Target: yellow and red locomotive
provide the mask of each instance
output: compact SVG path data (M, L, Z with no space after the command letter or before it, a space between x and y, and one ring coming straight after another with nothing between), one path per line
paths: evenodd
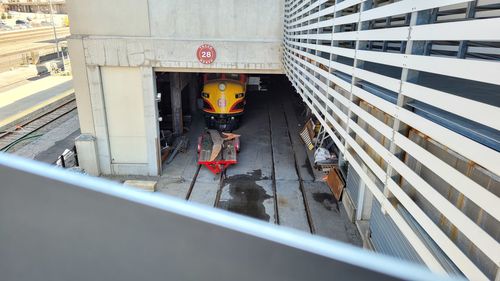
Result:
M230 131L234 130L238 127L240 119L243 114L246 101L247 76L242 74L221 74L211 73L203 75L203 90L201 95L203 100L203 109L205 116L206 123L209 128L214 128L223 131Z

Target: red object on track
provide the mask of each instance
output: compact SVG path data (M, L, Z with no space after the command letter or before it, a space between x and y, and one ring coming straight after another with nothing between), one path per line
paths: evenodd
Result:
M231 165L237 164L237 153L239 152L240 146L239 137L232 139L223 141L221 150L215 159L211 161L211 157L213 148L213 142L209 133L203 133L198 139L198 164L203 165L209 169L212 173L217 174L222 172Z

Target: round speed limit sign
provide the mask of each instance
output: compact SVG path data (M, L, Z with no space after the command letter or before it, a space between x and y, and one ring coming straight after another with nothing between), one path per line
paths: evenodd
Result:
M206 44L204 44L197 48L197 57L200 62L204 64L210 64L215 61L216 57L216 53L215 48L210 45Z

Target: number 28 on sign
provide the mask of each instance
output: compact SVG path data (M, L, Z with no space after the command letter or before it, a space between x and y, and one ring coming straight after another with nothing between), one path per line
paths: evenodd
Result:
M204 45L199 46L197 50L197 57L200 62L204 64L210 64L215 61L216 57L216 53L215 48L210 45L206 44L202 44Z

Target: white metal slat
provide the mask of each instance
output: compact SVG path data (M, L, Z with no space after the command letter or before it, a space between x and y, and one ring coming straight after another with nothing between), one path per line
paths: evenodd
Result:
M497 221L500 220L500 199L494 194L440 159L428 151L399 133L395 133L394 140L397 145L413 156L416 160L420 162L432 171L440 171L439 176L451 185L455 189L461 193L495 218Z
M315 3L314 4L307 7L303 10L289 18L288 20L294 25L298 25L308 21L312 19L318 18L322 16L326 15L332 11L333 11L333 6L330 7L326 9L320 10L319 11L309 15L299 18L298 17L302 16L307 13L314 9L319 7L328 1L324 0L323 0Z
M464 273L471 279L483 280L487 280L483 273L477 269L477 268L457 247L423 212L395 183L391 179L390 189L398 189L392 193L403 193L396 197L406 203L405 207L412 209L419 214L417 219L419 222L426 221L425 226L426 231L433 230L429 233L433 237L440 246L447 250L447 254L452 258L458 266L465 267ZM364 152L350 136L347 136L349 142L351 142L353 149L363 151L361 155L365 159L371 160L368 162L373 162L373 160L367 155ZM368 166L377 167L379 171L383 172L375 163L370 163ZM376 191L371 188L372 192L377 192L382 193L375 187ZM315 112L315 115L322 121L321 116ZM340 127L339 133L346 134ZM326 123L322 124L328 128ZM332 131L328 133L334 135ZM397 225L401 228L401 223ZM309 107L313 107L310 103ZM351 162L355 159L351 160L347 159ZM316 100L312 99L313 103Z
M407 56L403 54L398 54L375 51L363 50L358 50L356 54L357 58L361 60L366 61L382 64L394 66L399 67L404 67L404 56Z
M497 208L500 206L500 199L489 191L475 182L423 148L397 132L395 134L395 143L428 168L434 171L440 171L439 176L468 198L499 221L500 215L500 209ZM383 123L367 112L352 103L351 108L353 112L387 138L392 138L392 128Z
M433 171L441 171L440 175L444 180L450 184L456 189L498 220L500 217L500 209L496 208L500 205L500 199L490 192L437 157L400 134L396 132L395 137L395 143ZM356 105L344 98L338 99L342 95L334 96L345 106L350 107L353 112L387 138L392 138L392 128L377 119ZM324 100L335 113L334 104L326 100ZM348 116L339 116L343 121Z
M337 4L336 5L336 10L337 12L341 11L345 9L364 2L367 0L346 0L341 2Z
M307 34L291 35L290 38L297 39L304 39L321 40L331 40L332 38L332 34L330 33L319 33L317 34Z
M458 115L493 128L500 130L500 121L490 116L500 116L500 108L461 97L408 82L403 82L401 86L401 94L423 102L429 104ZM353 75L356 77L385 88L398 93L401 81L399 80L361 69L355 68Z
M412 98L435 106L474 121L491 127L500 130L500 121L490 117L492 116L500 116L500 109L497 107L443 92L411 83L407 82L403 82L401 91L404 95ZM399 80L361 69L355 69L353 75L359 78L383 87L394 92L398 92L400 84Z
M497 219L500 217L500 211L496 207L500 205L500 200L493 194L458 171L416 144L406 138L398 133L396 133L396 143L423 164L435 171L441 171L442 178L463 194ZM388 138L392 138L392 129L356 105L344 98L338 100L346 106L350 107L353 111L357 115L371 126L376 129L383 135ZM343 122L346 122L347 116L342 112L328 99L318 92L317 94L327 105L330 109L334 111ZM306 70L305 74L317 84L327 91L329 87L320 81ZM303 79L303 83L307 83L314 90L314 86ZM341 97L339 93L335 98Z
M468 46L467 51L467 53L485 54L490 55L500 55L500 48L488 47L480 47ZM449 45L439 45L433 44L432 46L432 50L440 51L444 51L457 52L459 48L459 46Z
M498 85L500 85L500 62L486 61L482 60L462 59L450 58L434 57L414 55L409 55L404 57L405 67L416 70L466 79Z
M462 59L443 57L433 57L429 56L388 53L362 50L358 50L356 54L357 58L362 60L399 67L406 68L433 73L443 75L493 84L500 85L500 62L495 62L482 60Z
M391 153L382 145L365 131L356 123L352 122L351 129L365 141L374 150L421 194L442 214L446 214L446 218L452 223L474 244L494 262L498 265L500 261L500 244L452 204L423 179L401 161L401 160ZM498 204L497 200L488 201L488 208L492 204ZM494 214L499 214L493 205L493 210L489 208ZM482 196L474 196L473 198L477 200ZM474 192L479 192L483 190L480 186L480 190Z
M355 68L352 75L358 78L369 82L394 92L398 92L400 88L401 84L400 80L376 73L362 69L358 68Z
M356 123L352 123L351 128L381 156L389 163L413 186L437 209L443 214L447 214L447 218L459 228L469 240L475 244L493 261L500 260L500 254L495 254L500 245L493 239L440 194L397 158L393 155L384 147L374 139ZM497 202L494 200L488 202L487 209L494 215L499 212L494 210ZM477 192L486 197L488 192L476 184L479 189ZM470 199L476 202L480 202L483 197L474 195ZM470 188L470 186L467 187L459 185L459 190L468 193L465 188ZM314 86L305 81L313 91L317 91ZM447 172L455 171L450 166ZM345 139L351 139L346 134ZM318 91L318 96L323 96ZM412 148L415 148L415 144Z
M355 159L347 150L345 154L347 160L350 162L361 177L376 199L383 205L385 209L409 241L426 264L428 266L435 271L439 272L443 272L444 270L420 239L413 231L408 229L409 225L400 215L397 211L382 193L358 164ZM439 228L431 222L435 229L433 237L440 246L447 251L448 254L462 270L467 277L473 280L489 280L460 250L445 234L441 232ZM309 102L305 101L322 124L327 130L329 134L334 135L321 116L312 106ZM426 217L422 210L419 209L413 201L408 197L409 202L413 203L414 207L418 213L420 210L420 216ZM399 186L398 189L402 192ZM367 159L372 159L368 157Z
M402 85L401 93L406 96L423 102L463 117L485 125L495 129L500 130L500 120L491 117L496 116L500 116L500 108L490 105L465 98L444 92L407 82L403 82Z
M403 0L405 1L400 1L377 8L361 12L361 21L365 21L370 20L392 16L415 12L459 3L464 3L474 1L472 0Z
M313 23L306 25L293 28L290 29L290 32L297 32L309 30L313 29L326 27L334 25L333 24L333 19L329 19L331 20L320 21L320 22Z
M334 12L334 6L331 6L327 8L319 11L313 14L307 16L298 20L294 21L294 24L300 24L304 22L312 19L316 19ZM314 5L316 6L312 6L310 10L319 6L319 5ZM320 4L321 5L323 4L328 1L322 1L324 2Z
M468 258L423 212L392 180L389 188L394 195L399 194L398 199L405 203L405 207L417 214L419 223L425 220L426 231L431 230L429 234L436 242L457 265L465 269L463 271L466 276L473 280L489 280ZM424 261L429 267L433 267L428 263L432 263L425 254L429 249L420 249L418 245L419 238L413 232L409 233L405 230L407 223L402 217L398 217L399 214L388 201L382 193L369 178L349 152L345 152L346 158L353 165L356 170L377 200L386 207L385 208L401 230L410 241ZM367 164L370 168L375 167L379 168L375 170L383 171L376 164L370 163L374 161L367 155L362 153L361 156L365 159L369 160ZM351 138L351 147L356 150L357 148L364 152ZM314 113L318 119L322 121L321 115ZM394 209L395 213L390 210ZM326 124L321 123L326 127ZM416 241L413 236L417 239Z
M312 54L303 51L297 50L292 50L292 52L299 54L313 60L320 62L324 65L326 65L330 64L331 69L340 71L349 75L352 75L353 69L353 67L340 63L334 61L330 61ZM319 68L314 65L311 64L306 61L304 61L309 67L313 68L316 72L320 74L326 78L329 78L334 79L332 74L329 73L324 70ZM350 83L344 85L347 85L350 87ZM336 82L334 81L337 84Z
M294 67L289 68L287 67L287 71L298 73L303 73L299 75L293 73L292 79L298 79L303 77L304 74L311 81L307 83L309 89L301 89L301 91L306 92L312 91L316 94L312 96L307 96L313 101L314 105L309 104L313 109L316 105L320 111L324 111L324 105L318 104L316 98L318 97L330 108L334 105L326 98L324 93L316 89L315 85L317 85L327 92L327 95L337 94L340 96L342 96L332 89L315 77L318 74L329 79L336 78L340 82L344 81L337 77L327 72L322 69L317 67L313 64L309 63L301 58L293 56L294 61L295 60L300 64L305 64L302 66L297 65L299 64L294 64ZM377 74L362 70L361 69L358 73L358 69L354 69L353 76L356 77L360 77L360 78L378 85L384 86L380 84L382 81L385 82L385 86L389 89L394 90L397 86L397 82L395 83L391 80L392 78ZM450 255L453 251L458 250L458 253L452 254L453 258L452 258L460 267L466 274L470 279L472 275L474 277L473 273L475 270L474 274L479 273L476 277L481 278L486 278L477 268L477 267L466 258L465 261L461 259L460 254L464 255L456 248L448 251L447 254ZM286 46L286 52L298 54L300 52L301 55L310 59L321 62L325 65L330 64L325 59L290 47L290 46ZM392 115L397 117L399 109L395 107L390 107L389 105L388 109L394 114ZM301 44L303 45L299 47L303 48L307 48L313 50L318 50L324 46L318 47L309 46ZM361 89L354 89L360 94L366 94L371 95L371 94ZM333 124L334 119L328 114L326 118ZM375 98L374 101L384 103L388 104L384 100ZM286 56L284 60L285 65L290 62L285 60L288 58L292 59L292 56ZM354 106L350 108L353 112L358 111L358 107ZM343 37L337 36L339 37L333 37L337 40L346 39L348 37ZM426 163L433 160L432 159L428 159L422 164L429 166L431 166ZM455 134L453 137L460 139L462 137ZM335 124L334 127L338 127L342 130L339 124ZM337 111L333 110L333 113L338 113L342 111L337 110ZM302 43L291 43L291 46L296 44L300 44ZM414 96L415 95L420 94L421 92L415 92ZM318 117L321 117L316 111L314 115L318 115ZM299 87L297 83L294 83L296 88ZM435 105L435 101L431 101L431 104ZM389 133L384 128L385 134ZM467 118L463 113L459 115L463 116ZM446 172L446 168L440 167ZM314 37L317 38L328 38L326 37ZM335 50L330 52L331 53L335 54ZM306 81L301 81L303 82L299 84L304 84ZM350 141L348 135L346 140ZM428 98L432 98L431 97L429 92ZM338 50L344 51L340 47ZM482 106L479 102L477 106ZM425 118L420 117L420 121ZM412 148L405 148L409 150L412 150ZM404 141L408 141L407 139L403 138ZM322 49L323 52L329 52ZM434 91L433 89L429 89L430 91ZM409 143L410 147L413 143ZM442 248L442 240L440 244ZM456 183L451 185L456 186ZM350 106L352 104L348 101ZM475 101L468 101L473 103ZM328 133L333 134L332 131ZM456 152L461 153L460 150ZM449 177L447 181L451 180ZM362 38L368 38L367 36ZM448 93L442 93L446 95ZM360 110L359 113L363 113ZM437 127L441 127L438 124ZM377 81L373 83L372 81ZM456 172L456 170L451 170ZM465 266L467 268L464 270ZM345 57L349 57L348 55ZM348 68L344 68L345 70ZM345 85L343 88L345 89ZM328 89L324 88L328 87ZM405 93L403 90L403 94ZM436 239L435 237L432 239ZM307 68L308 70L304 69ZM471 200L474 201L474 199ZM445 1L440 1L443 2ZM359 38L361 37L356 37ZM449 75L452 76L454 75ZM397 79L392 79L395 80ZM414 98L417 99L419 98ZM480 122L483 123L485 122ZM429 155L432 156L434 155ZM480 206L482 205L477 205ZM450 242L452 241L447 241Z
M483 19L469 20L457 22L440 23L412 26L410 40L454 40L458 41L462 40L481 41L500 41L500 33L498 29L500 25L500 18L494 18L490 19Z
M333 22L334 27L335 26L349 24L353 23L358 22L359 18L359 13L354 13L356 14L351 14L339 17L336 17Z
M355 86L352 93L375 106L390 115L398 118L409 126L414 128L422 132L433 139L448 147L500 176L500 165L498 165L498 159L500 159L500 153L494 150L457 133L446 128L410 111L399 107L360 88Z
M334 40L374 40L397 41L406 41L408 38L410 27L395 27L391 28L368 30L354 31L346 32L334 33Z
M437 141L487 169L497 175L500 175L500 166L498 160L500 157L500 153L494 150L456 133L433 122L403 108L398 108L397 116L401 121L425 134Z
M309 1L300 1L302 2L298 5L294 7L290 10L290 14L294 14L295 16L299 16L306 12L303 11L307 9L306 7L304 10L300 10L304 13L300 13L299 12L298 10L303 7L307 4L311 2ZM299 2L298 0L297 2Z
M322 13L318 12L318 17L334 11L338 12L355 5L363 2L367 0L347 0L335 5L336 6L329 7L327 13ZM341 17L338 18L338 21L333 21L332 19L332 25L338 25L345 24L353 22L356 22L359 17L359 13L355 13L357 14L353 14Z

